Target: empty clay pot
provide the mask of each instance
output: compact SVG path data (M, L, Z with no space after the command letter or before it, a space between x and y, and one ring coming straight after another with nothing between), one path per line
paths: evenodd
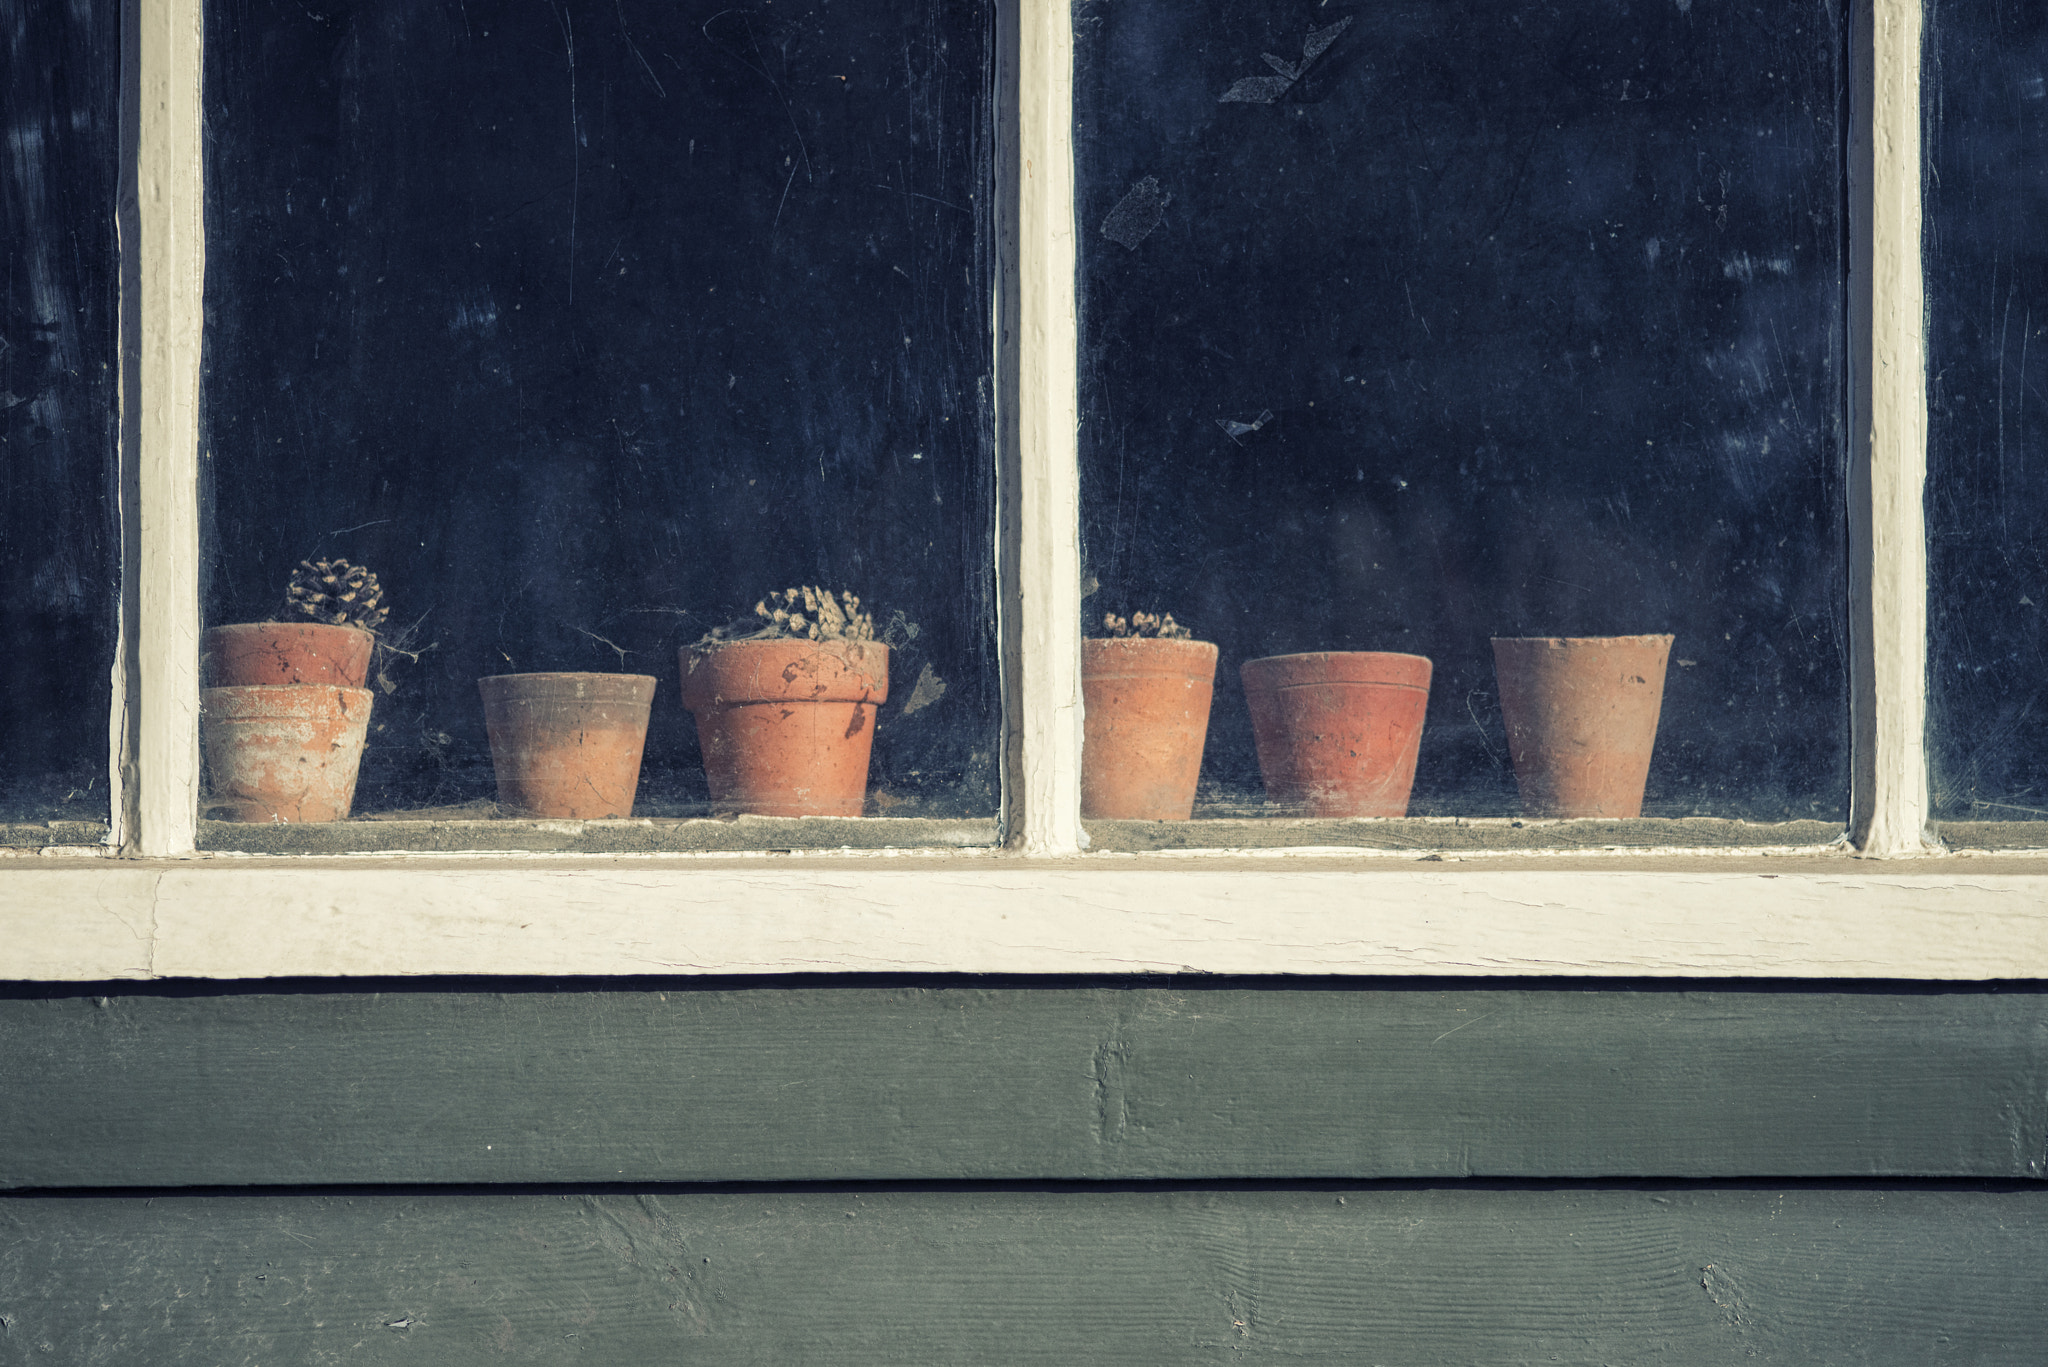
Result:
M1240 669L1268 799L1315 817L1398 817L1406 814L1426 711L1432 664L1426 657L1387 652L1316 652L1247 660Z
M202 659L206 684L213 687L256 685L323 684L364 688L375 642L374 634L361 628L307 622L264 622L221 626L207 630L202 637Z
M695 716L712 802L739 812L781 816L859 816L863 810L876 711L888 696L888 646L872 641L754 640L685 647L680 653L684 704Z
M1085 713L1081 792L1082 816L1100 819L1187 820L1191 815L1211 707L1218 650L1214 644L1182 639L1138 638L1095 638L1082 641L1082 684Z
M496 675L478 679L501 807L517 813L561 819L623 818L632 815L656 679L650 676L581 672Z
M218 687L201 691L204 747L211 780L210 814L225 820L267 822L326 822L346 819L350 813L373 700L367 689L315 684Z
M1576 638L1536 637L1493 639L1501 706L1524 813L1532 817L1639 817L1660 714L1671 635Z

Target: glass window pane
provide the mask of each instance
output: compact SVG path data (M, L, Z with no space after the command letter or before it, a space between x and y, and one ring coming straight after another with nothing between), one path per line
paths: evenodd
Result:
M1505 4L1418 0L1357 11L1131 0L1079 11L1076 124L1082 256L1084 530L1090 635L1107 614L1168 613L1220 649L1196 816L1402 811L1397 791L1323 773L1288 720L1293 792L1266 783L1249 704L1263 697L1360 697L1366 685L1415 688L1400 661L1245 663L1295 654L1396 652L1433 662L1407 813L1419 816L1567 815L1584 810L1552 784L1549 799L1523 804L1502 704L1523 705L1502 638L1672 637L1641 809L1646 816L1816 821L1822 839L1847 816L1847 706L1844 543L1843 36L1838 5ZM1381 696L1335 763L1398 768L1407 721ZM1534 700L1516 727L1529 779L1544 737ZM1635 659L1593 669L1650 681L1655 666ZM1601 723L1594 740L1626 752L1625 728ZM1540 660L1591 657L1546 645Z
M108 726L116 627L116 540L111 493L115 443L118 252L113 213L118 157L120 8L98 0L93 3L13 5L0 32L0 102L9 122L0 156L0 543L0 765L0 838L9 843L96 843L108 817ZM62 824L8 832L9 822Z
M697 727L680 694L679 649L752 610L767 592L808 584L857 594L889 645L886 704L849 705L815 747L872 740L872 767L851 771L851 812L952 825L712 833L742 844L994 838L999 685L993 639L992 16L986 4L905 7L859 0L759 9L653 0L578 0L519 6L209 0L209 324L204 404L212 624L249 623L278 613L299 562L341 559L376 572L389 610L354 815L468 817L552 810L535 797L501 807L478 680L499 675L602 673L654 679L634 814L662 819L767 811L754 789L711 792ZM215 771L211 816L251 815L234 805ZM208 826L205 841L245 845L254 835Z
M1929 309L1930 757L1934 810L1949 841L2040 844L2040 827L2004 826L2048 820L2048 710L2042 704L2048 646L2041 616L2048 601L2048 459L2041 450L2048 407L2048 248L2040 237L2048 202L2048 83L2048 12L1980 0L1942 0L1929 8L1926 100L1925 264Z

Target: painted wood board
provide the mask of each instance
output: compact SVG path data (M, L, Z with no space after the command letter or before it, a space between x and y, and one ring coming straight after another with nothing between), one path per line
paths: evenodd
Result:
M961 853L950 857L794 855L712 860L210 860L149 862L23 859L0 869L0 981L476 974L560 976L817 972L1376 974L1618 977L2048 979L2048 881L2038 860L1983 857L1881 864L1849 858L1669 857L1637 861L1595 856L1473 860L1278 854L1268 858L1155 855L1040 861Z
M1663 1190L800 1191L146 1196L0 1199L0 1352L15 1361L178 1364L381 1362L1002 1363L1479 1363L2038 1363L2048 1314L2048 1192L1676 1188Z
M674 980L633 989L89 995L0 1001L0 1186L18 1187L404 1183L1300 1178L1935 1176L2041 1179L2048 1145L2048 993L1338 987L861 985L705 988Z

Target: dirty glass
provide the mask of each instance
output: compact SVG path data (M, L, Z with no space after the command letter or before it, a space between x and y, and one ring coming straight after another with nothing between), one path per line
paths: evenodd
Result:
M8 835L43 843L98 839L108 815L108 723L115 649L117 535L113 516L118 252L114 215L119 139L119 8L112 3L9 4L0 32L0 104L8 122L0 155L0 520L0 695L0 824L38 823L37 830Z
M1513 818L1522 813L1492 638L1669 635L1668 669L1641 806L1644 816L1842 821L1847 803L1844 467L1843 18L1836 4L1405 1L1358 7L1086 0L1076 8L1085 630L1099 636L1105 617L1166 612L1219 652L1194 816L1299 815L1263 783L1241 667L1253 659L1316 652L1399 652L1432 662L1409 814Z
M1925 187L1924 252L1929 338L1930 760L1934 812L1947 822L2037 822L2048 818L2048 628L2048 452L2048 244L2041 239L2048 194L2048 16L2037 8L1975 0L1942 0L1928 11L1928 59L1924 67Z
M693 715L682 706L679 651L781 590L808 585L857 595L889 649L886 702L857 722L872 727L872 765L854 804L870 817L992 818L997 801L998 679L993 637L992 12L985 4L840 0L746 7L653 0L568 0L512 6L388 0L208 0L206 85L209 252L203 413L208 625L256 622L280 613L295 566L338 559L376 574L388 614L367 683L374 697L354 816L502 817L479 679L514 674L593 673L653 678L635 817L733 817L710 790Z

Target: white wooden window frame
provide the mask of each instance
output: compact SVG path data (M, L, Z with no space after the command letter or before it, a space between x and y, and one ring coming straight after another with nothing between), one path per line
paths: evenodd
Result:
M1009 729L1005 850L584 858L420 855L275 858L198 854L199 395L204 255L201 108L202 0L140 0L127 9L123 196L122 498L130 505L111 749L115 831L105 851L46 850L0 862L0 979L53 980L446 974L740 974L801 972L1252 973L1983 979L2048 977L2048 859L1949 856L1926 837L1925 297L1921 274L1921 0L1860 0L1851 159L1852 416L1853 842L1825 854L1662 852L1444 857L1442 861L1319 850L1089 855L1079 816L1079 507L1071 12L1067 0L1022 0L1017 14L1016 313L1001 323L1016 360L1014 468L1004 482Z

